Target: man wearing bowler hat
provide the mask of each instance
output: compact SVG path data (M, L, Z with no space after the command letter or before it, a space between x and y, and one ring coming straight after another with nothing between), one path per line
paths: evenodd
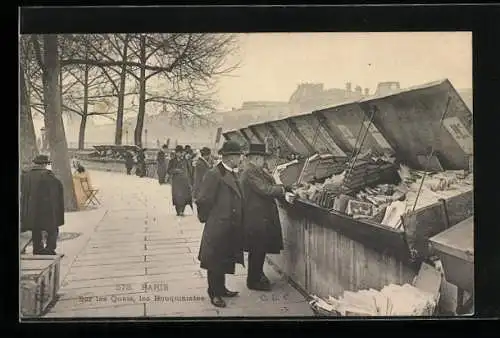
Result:
M24 172L21 179L21 232L32 230L33 254L38 255L56 255L55 249L57 245L58 231L59 226L64 225L64 206L63 187L61 182L47 166L51 163L47 155L37 155L33 161L34 165L32 168ZM46 245L43 242L43 231L47 232Z
M238 292L228 290L225 285L225 274L235 274L235 263L244 265L242 216L243 203L241 190L238 183L237 170L242 152L240 145L232 141L226 141L219 152L222 156L222 160L214 167L207 171L203 179L196 197L198 209L198 217L201 223L205 223L198 258L200 262L200 267L207 270L208 288L208 294L213 305L217 307L226 307L223 297L237 297Z
M277 254L283 249L282 231L275 198L285 197L285 193L288 189L281 185L276 184L272 176L264 169L267 155L265 144L249 144L249 150L246 155L247 159L247 165L241 176L241 186L243 191L244 201L243 221L244 231L244 248L248 253L248 263L247 288L254 290L267 291L271 289L271 283L264 273L263 269L266 253Z

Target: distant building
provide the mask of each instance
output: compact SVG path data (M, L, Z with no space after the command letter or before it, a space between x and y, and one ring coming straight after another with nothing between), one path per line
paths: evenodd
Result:
M400 83L396 81L390 81L386 82L380 82L377 87L375 94L376 95L386 95L396 91L398 91L402 88L400 88Z
M294 114L298 114L305 113L338 104L343 102L360 99L369 95L369 88L362 89L358 84L353 91L351 82L346 82L344 89L336 88L324 89L324 84L312 83L299 84L297 88L290 98L289 104L293 106Z

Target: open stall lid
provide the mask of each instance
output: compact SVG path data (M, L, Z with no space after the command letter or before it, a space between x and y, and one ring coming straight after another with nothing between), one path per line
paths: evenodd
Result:
M248 143L247 139L242 135L240 131L236 130L232 130L234 131L230 131L223 133L223 135L226 139L227 140L235 141L239 143L242 146L246 146Z
M240 129L240 132L245 135L249 142L254 144L259 143L261 143L258 136L257 136L253 130L247 127L245 128Z
M380 153L393 153L394 150L377 128L370 120L371 116L370 112L365 112L359 102L356 101L317 111L313 113L330 132L330 136L334 138L334 141L347 152L352 152L361 148L361 153L370 150L374 150Z
M432 148L444 170L460 170L469 168L469 158L473 153L473 126L472 113L457 92L448 79L410 88L384 96L367 98L360 101L360 105L364 107L364 111L368 116L370 109L377 108L373 118L373 123L385 137L400 159L415 169L425 170L425 166L419 158L429 155ZM443 121L441 120L445 111L446 111Z
M311 151L306 143L302 138L302 137L293 125L291 125L287 119L281 119L283 120L272 121L268 123L290 147L296 153L305 156L309 156L311 153Z
M317 154L322 154L329 153L336 156L345 156L344 152L330 136L322 123L315 115L307 114L308 115L295 116L290 118L294 123L297 129L310 144Z

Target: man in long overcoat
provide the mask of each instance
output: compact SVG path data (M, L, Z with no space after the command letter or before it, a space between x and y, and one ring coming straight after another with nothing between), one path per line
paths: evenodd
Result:
M206 173L197 196L198 216L200 222L205 223L198 258L200 262L200 267L207 270L208 294L213 305L219 307L226 307L223 297L236 297L238 292L228 290L225 285L225 274L234 274L236 263L244 265L242 216L243 206L242 193L238 182L237 171L241 153L241 147L232 141L226 141L219 152L222 154L222 161Z
M21 232L32 230L33 254L39 254L56 255L55 250L57 246L57 240L60 226L64 224L64 205L63 188L62 184L47 167L50 163L47 155L37 155L33 161L34 166L22 174L21 181ZM46 246L43 242L43 230L47 233Z
M188 170L188 164L184 156L184 150L182 146L178 145L175 150L175 157L169 161L167 171L168 175L171 176L172 192L172 202L175 207L178 216L183 216L186 205L190 205L192 209L192 188Z
M134 165L134 159L132 154L130 151L126 151L124 155L125 164L127 175L130 175Z
M137 154L136 175L142 178L143 177L145 177L147 173L146 170L146 164L145 160L146 158L145 153L146 149L139 149L137 153Z
M191 184L193 184L194 180L194 169L193 164L194 156L194 152L189 144L184 147L184 156L186 160L187 164L187 168L188 174Z
M241 186L243 191L244 201L244 210L243 215L245 250L249 253L248 258L248 263L247 286L249 289L267 291L271 289L271 283L264 273L263 269L266 253L277 254L283 249L282 231L275 199L284 197L287 189L282 185L276 184L272 176L264 170L265 157L267 156L265 145L257 144L250 144L247 154L247 164L241 176Z
M211 150L207 147L205 147L200 150L200 156L197 158L196 163L194 170L193 193L193 198L196 203L196 198L200 188L201 183L207 171L212 167L211 158Z
M165 178L167 173L166 154L167 149L167 145L163 145L162 147L157 154L157 172L159 184L164 184L165 182Z

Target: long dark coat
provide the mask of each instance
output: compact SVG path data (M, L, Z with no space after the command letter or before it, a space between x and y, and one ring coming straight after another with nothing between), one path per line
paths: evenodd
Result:
M172 194L172 199L173 205L178 206L185 206L192 203L192 192L191 183L189 177L187 160L183 159L180 160L174 157L173 159L169 160L168 164L167 173L171 176Z
M192 186L194 182L194 175L193 158L191 154L189 160L186 156L187 169L188 177L191 183Z
M36 230L44 230L48 232L53 232L60 226L64 224L64 200L62 183L55 176L52 171L44 168L39 168L35 167L23 173L21 177L21 231Z
M157 154L157 173L159 178L163 178L166 176L167 172L166 154L165 153L164 151L160 150Z
M133 156L130 152L126 152L124 156L125 162L126 169L127 168L133 168L134 164L134 161Z
M197 159L196 164L194 170L193 193L193 196L196 201L197 197L203 179L206 173L211 167L210 164L203 158L201 157Z
M146 176L147 172L146 171L145 155L143 151L139 151L137 154L137 158L136 173L137 176L142 177Z
M272 177L261 168L249 163L246 167L241 176L241 183L244 199L244 218L243 222L244 226L245 251L264 252L266 253L277 254L283 249L283 244L282 231L275 199L276 198L284 197L285 191L283 185L277 185Z
M198 258L200 261L200 267L204 269L217 271L230 274L234 274L236 263L244 265L243 244L243 230L242 226L243 214L243 203L241 190L238 183L238 179L220 163L220 164L207 171L200 187L197 201L198 209L198 217L205 222Z

